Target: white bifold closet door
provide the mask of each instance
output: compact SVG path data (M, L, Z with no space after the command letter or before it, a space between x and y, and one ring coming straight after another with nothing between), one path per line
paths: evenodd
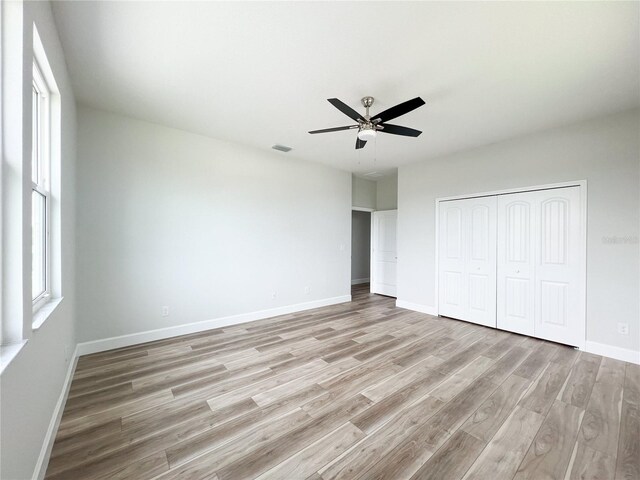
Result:
M580 345L584 335L583 305L581 291L582 265L580 187L567 187L503 195L498 196L498 214L497 327L503 329L571 345Z
M497 200L496 196L481 197L440 202L439 221L439 314L488 326L496 327L496 234Z

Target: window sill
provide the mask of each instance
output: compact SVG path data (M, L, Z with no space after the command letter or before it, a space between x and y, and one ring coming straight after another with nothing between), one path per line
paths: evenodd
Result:
M19 353L26 344L28 340L25 340L16 344L0 346L0 376L5 369Z
M33 331L37 331L45 322L51 315L61 303L64 297L59 297L57 298L53 298L43 305L33 314L32 329Z

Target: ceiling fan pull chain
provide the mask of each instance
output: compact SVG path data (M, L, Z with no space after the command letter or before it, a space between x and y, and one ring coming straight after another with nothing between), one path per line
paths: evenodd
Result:
M374 166L374 171L377 167L377 137L378 136L374 137L374 163L373 168Z

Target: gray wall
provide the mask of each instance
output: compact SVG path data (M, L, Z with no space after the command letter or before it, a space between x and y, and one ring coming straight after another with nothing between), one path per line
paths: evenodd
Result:
M357 283L362 283L369 280L370 274L370 249L371 227L371 214L367 212L356 211L352 211L352 228L351 257L351 276L352 284Z
M376 210L394 210L398 208L398 173L379 178L376 183Z
M352 175L352 206L357 207L376 209L376 191L377 187L376 182L361 178Z
M352 206L377 210L392 210L397 209L398 187L398 177L396 172L379 178L375 181L365 179L352 175Z
M538 133L477 149L401 167L399 171L398 240L399 249L398 300L421 305L427 310L435 306L436 245L435 236L435 199L439 197L479 193L495 190L587 179L588 183L587 254L587 341L633 350L640 350L640 250L637 242L640 231L640 113L636 110ZM617 334L617 322L628 322L629 335ZM628 243L608 243L606 237L628 238Z
M22 146L16 144L20 137L11 137L12 147L18 147L22 156L22 167L11 172L3 171L3 181L14 181L19 174L23 176L23 197L16 202L22 204L24 213L18 224L3 223L3 231L21 234L22 251L17 255L22 264L19 274L14 276L14 270L8 269L10 278L3 278L3 307L7 300L23 299L24 311L3 318L3 322L22 320L24 325L24 337L28 341L0 376L0 478L8 480L30 479L34 475L43 446L56 406L61 394L75 344L74 305L75 297L74 260L75 241L74 194L76 147L76 118L75 103L49 2L3 2L3 42L8 40L13 54L22 50L22 55L4 57L3 66L17 62L23 64L23 71L20 79L4 70L3 87L21 92L11 99L21 96L22 106L17 110L10 107L8 117L4 118L3 132L22 126L24 133ZM37 332L32 330L30 273L31 265L30 210L31 112L32 26L35 21L61 95L61 170L60 201L61 219L59 240L61 247L60 281L64 300ZM4 35L18 31L23 37L9 39ZM3 197L3 201L12 200L9 206L21 211L12 198ZM12 28L5 30L5 22L10 22ZM2 220L12 222L15 217L7 217ZM16 260L16 256L10 253L9 258ZM16 246L10 243L6 247Z
M351 174L321 165L297 161L278 153L254 149L81 106L78 125L78 290L79 341L95 340L349 295ZM170 306L170 316L161 316L161 306Z

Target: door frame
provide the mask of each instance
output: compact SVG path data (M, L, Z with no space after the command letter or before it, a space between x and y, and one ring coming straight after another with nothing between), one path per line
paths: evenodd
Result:
M367 212L371 213L376 211L376 210L372 208L360 207L355 207L355 206L350 210L355 211Z
M587 247L587 179L573 181L497 190L468 194L441 197L435 198L435 270L434 274L435 280L435 303L434 314L438 317L440 311L439 298L440 294L439 275L439 207L441 202L463 199L536 191L579 186L580 196L580 211L581 229L579 242L581 249L580 256L581 260L580 269L581 282L579 282L580 310L578 314L581 319L580 343L577 348L584 351L586 347L586 333L587 329L586 320L586 295Z

